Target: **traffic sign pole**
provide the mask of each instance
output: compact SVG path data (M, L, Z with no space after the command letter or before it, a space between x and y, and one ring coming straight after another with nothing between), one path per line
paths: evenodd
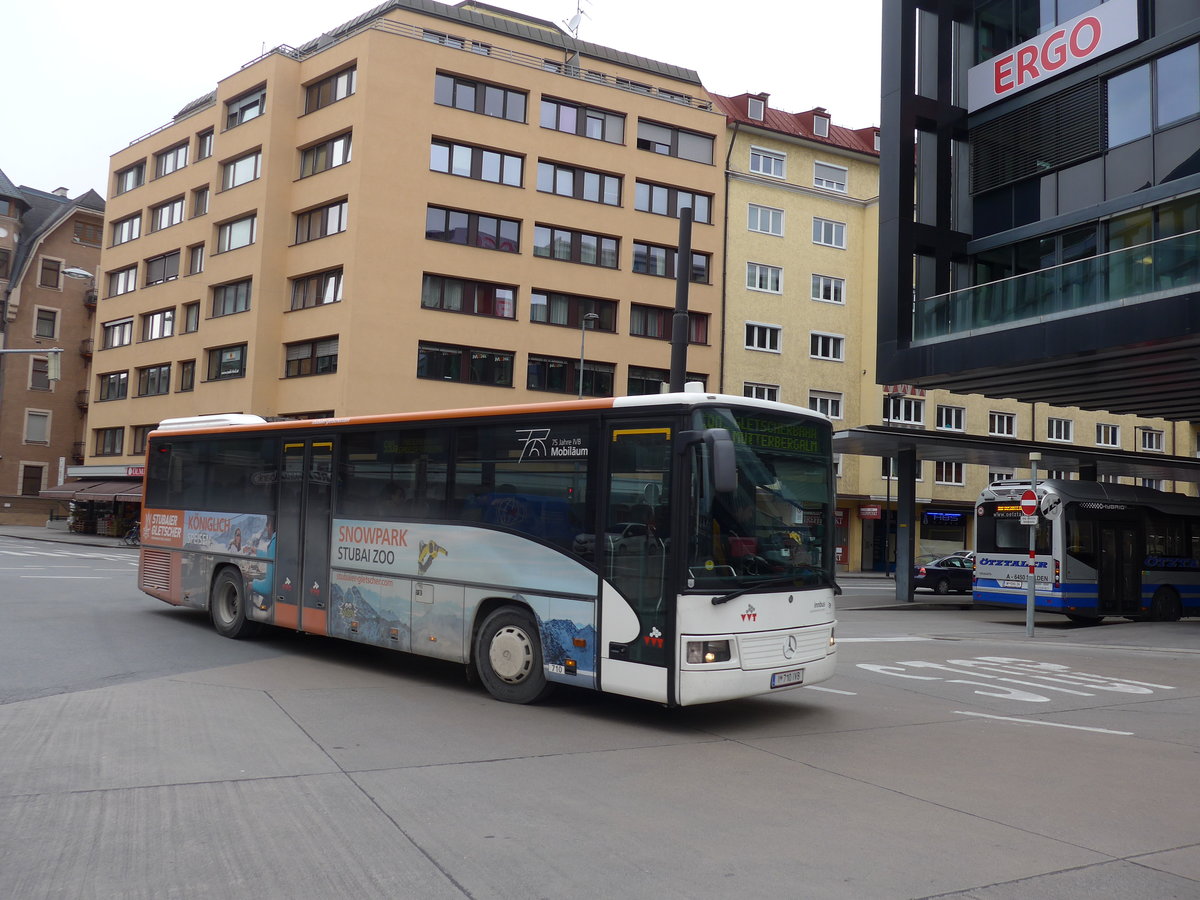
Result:
M1021 510L1025 517L1033 519L1029 526L1029 560L1026 603L1026 636L1030 638L1034 637L1034 611L1036 599L1036 543L1038 518L1037 513L1037 483L1039 452L1030 452L1030 489L1023 494L1021 501Z

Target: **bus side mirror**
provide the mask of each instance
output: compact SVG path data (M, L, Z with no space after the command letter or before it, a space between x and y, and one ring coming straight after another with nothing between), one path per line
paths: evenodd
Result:
M723 428L710 428L703 431L681 431L676 436L676 452L682 454L691 446L702 441L707 445L711 482L716 493L732 493L738 486L735 445L729 431Z
M712 428L704 431L704 440L710 451L709 456L712 468L712 479L714 490L718 493L728 493L734 491L738 485L736 462L735 445L728 430L721 428Z

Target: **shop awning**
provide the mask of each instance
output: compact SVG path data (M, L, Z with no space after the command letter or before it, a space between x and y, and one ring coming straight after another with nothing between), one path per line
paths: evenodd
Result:
M75 499L82 500L141 502L142 496L142 486L140 482L130 481L113 481L99 483L75 492Z
M60 484L51 488L42 489L38 495L42 497L63 500L69 500L74 499L77 493L82 490L88 490L102 483L94 481L76 481Z

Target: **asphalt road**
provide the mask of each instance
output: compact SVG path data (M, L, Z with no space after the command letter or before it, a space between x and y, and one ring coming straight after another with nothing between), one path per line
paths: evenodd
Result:
M748 701L669 711L638 701L564 690L535 708L500 704L463 680L459 667L279 631L256 643L222 640L199 613L172 609L136 591L134 552L0 539L0 893L19 898L255 897L320 898L692 898L716 894L741 898L1200 898L1200 812L1194 783L1200 742L1200 623L1116 623L1086 630L1040 618L1035 640L1025 639L1023 615L930 606L887 609L886 584L849 581L839 609L839 674L827 683Z

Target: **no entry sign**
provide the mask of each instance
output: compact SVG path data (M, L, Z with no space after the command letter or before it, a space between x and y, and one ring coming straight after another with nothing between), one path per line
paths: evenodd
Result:
M1028 516L1032 516L1036 514L1038 509L1038 503L1036 495L1032 490L1026 490L1022 495L1020 502L1020 508L1023 515Z

